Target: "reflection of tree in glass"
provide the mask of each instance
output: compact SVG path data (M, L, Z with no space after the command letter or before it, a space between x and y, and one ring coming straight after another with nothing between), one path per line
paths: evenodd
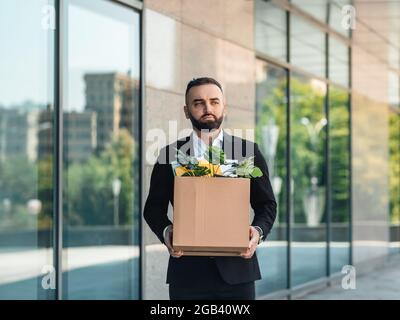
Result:
M32 162L25 156L17 155L19 156L8 156L6 161L0 163L0 218L2 227L17 228L32 228L45 229L51 227L53 210L52 199L53 194L52 165L51 158L49 157L38 162ZM28 204L34 200L40 203L39 211L34 214L30 212Z
M268 78L271 83L261 84L257 90L264 90L258 94L265 98L258 102L260 104L257 109L256 140L259 144L261 150L268 164L270 178L278 205L278 221L285 223L286 203L285 199L286 159L286 100L285 96L286 88L286 80L285 73L279 72L275 73L275 69L271 68L268 72L272 74ZM276 78L276 81L272 81Z
M37 199L38 195L35 186L37 186L37 167L36 163L29 161L27 157L21 156L16 156L8 157L6 161L0 163L0 189L1 209L0 213L1 225L3 227L36 227L36 216L29 215L27 207L27 202L31 199Z
M138 189L138 168L137 147L128 131L122 128L118 134L114 135L111 141L99 157L92 156L85 164L72 164L65 173L68 182L65 199L65 210L67 223L71 225L112 225L114 221L113 208L114 210L112 183L117 177L121 180L121 188L119 196L119 221L121 225L134 223L131 218L138 215L133 215L133 210L137 210L135 195Z
M292 77L291 84L291 135L292 175L294 183L293 206L296 223L302 223L307 221L306 217L308 213L313 215L323 213L325 180L324 171L325 160L324 153L325 130L322 130L323 124L322 120L325 118L324 107L325 92L306 79ZM306 208L316 208L311 212L305 212ZM310 134L310 127L314 128L313 129L314 136ZM308 128L304 123L305 118L308 122ZM317 203L312 205L312 200ZM322 129L317 130L318 126Z
M390 116L390 139L389 143L390 147L390 215L391 223L400 223L400 115L393 112Z
M305 214L303 206L303 192L295 192L309 189L312 180L320 187L325 187L325 169L326 163L324 155L326 122L324 112L325 91L300 78L292 77L291 86L291 99L292 104L291 119L292 165L292 175L295 184L294 201L295 222L305 222ZM332 204L334 213L332 217L333 221L338 222L348 221L349 207L349 119L348 106L348 94L344 91L330 87L330 138L332 174ZM260 144L270 166L270 178L277 176L283 178L283 184L285 177L286 119L286 78L282 77L274 83L273 88L267 88L268 93L263 96L267 97L262 100L259 110L256 131L256 141L262 141L262 131L266 126L279 128L278 139L274 159L268 159L269 151ZM285 187L282 183L278 201L282 210L285 203L284 195ZM315 136L310 135L310 127L316 128L319 122L320 128ZM307 118L308 128L304 123ZM314 175L318 179L311 179Z
M38 172L39 176L38 185L38 197L42 203L43 208L41 213L39 216L39 229L52 229L53 213L53 193L54 189L53 172L53 160L51 156L47 156L47 157L39 161L38 166Z
M349 146L350 142L349 117L348 101L349 97L346 91L337 89L331 86L329 95L330 111L330 154L331 176L331 198L332 222L348 222L350 209L350 193L349 189L350 177L350 167Z

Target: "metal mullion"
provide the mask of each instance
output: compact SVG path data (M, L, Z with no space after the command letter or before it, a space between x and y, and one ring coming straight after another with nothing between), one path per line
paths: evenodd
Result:
M348 233L350 249L349 252L349 261L352 266L353 264L353 243L352 239L353 235L352 231L353 225L353 205L352 186L353 182L352 181L353 177L352 170L352 152L353 148L352 143L352 108L353 110L352 98L353 94L352 89L352 49L350 46L348 49L349 60L348 67L349 86L351 90L348 96L348 109L349 117L348 121L349 135L349 186L348 190L349 194L349 222L348 226L349 230ZM352 31L350 28L350 37L352 37Z
M286 91L286 96L287 100L286 107L286 142L287 146L286 149L286 208L287 212L286 216L287 224L286 234L287 240L287 288L289 291L292 287L291 266L291 223L292 209L291 178L291 111L291 100L290 96L291 92L291 70L286 67L286 76L287 80ZM290 48L291 50L290 41L290 15L289 11L286 11L286 38L287 60L290 65ZM289 294L288 298L292 297Z
M325 115L327 120L325 140L325 157L326 165L325 169L326 181L326 190L325 194L326 198L325 204L326 216L326 239L327 243L326 270L326 275L329 277L331 273L330 263L331 259L330 245L331 241L331 218L332 214L331 209L331 175L330 152L330 85L327 85L327 93L325 97ZM326 52L325 56L326 60L326 77L329 78L329 37L327 33L326 35L325 44Z
M111 1L136 9L139 11L141 11L143 8L144 7L143 2L136 0L111 0Z
M143 178L145 159L143 149L144 142L143 125L145 123L144 112L143 112L145 104L145 66L144 62L145 52L145 16L144 11L140 11L140 76L140 92L138 114L139 120L138 141L140 141L138 150L140 158L139 169L140 167L139 178L139 207L140 211L139 216L139 243L140 241L139 250L139 299L143 300L144 295L146 262L145 257L145 248L143 232L144 228L144 221L142 213L144 201L143 202L144 178Z
M331 172L330 149L330 91L331 87L330 84L327 84L327 93L325 99L325 115L327 120L325 140L325 157L326 165L325 169L326 183L326 190L325 195L326 199L325 203L326 217L326 240L327 244L326 269L326 274L328 278L331 274L331 243L332 237L331 222L332 214L331 207L332 209L331 186ZM330 55L330 35L325 32L325 75L327 79L330 79L330 65L329 61ZM327 25L331 24L330 23L330 13L331 5L328 1L327 5L326 20Z
M63 211L62 205L63 201L62 196L63 192L62 190L63 183L62 179L63 163L63 123L62 100L62 69L61 65L62 59L62 32L61 27L62 5L61 0L55 0L56 29L55 32L55 62L54 95L55 103L53 123L53 139L54 143L53 148L55 162L53 160L54 184L53 192L54 200L54 207L53 252L56 279L55 300L62 300L62 234L63 236L62 227Z

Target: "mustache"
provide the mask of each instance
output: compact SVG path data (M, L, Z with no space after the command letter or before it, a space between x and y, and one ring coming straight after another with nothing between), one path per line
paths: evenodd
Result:
M223 121L223 116L222 116L218 118L214 115L209 113L207 113L203 115L197 120L195 119L191 113L189 113L189 118L193 126L199 130L207 130L218 129ZM210 115L215 119L212 121L201 121L206 115Z

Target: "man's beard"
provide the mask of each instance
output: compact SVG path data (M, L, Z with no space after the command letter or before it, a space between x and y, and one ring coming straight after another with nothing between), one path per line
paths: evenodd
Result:
M192 124L196 129L200 131L205 130L211 131L219 128L223 120L223 115L213 121L211 121L201 122L200 120L196 120L189 111L189 118ZM201 116L204 117L204 116L205 115Z

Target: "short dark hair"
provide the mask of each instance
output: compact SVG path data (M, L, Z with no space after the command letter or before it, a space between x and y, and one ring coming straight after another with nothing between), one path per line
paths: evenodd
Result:
M189 91L192 87L209 84L212 84L217 85L223 94L223 90L221 84L216 80L210 77L201 77L199 78L195 78L188 82L185 94L185 101L187 104L187 96Z

